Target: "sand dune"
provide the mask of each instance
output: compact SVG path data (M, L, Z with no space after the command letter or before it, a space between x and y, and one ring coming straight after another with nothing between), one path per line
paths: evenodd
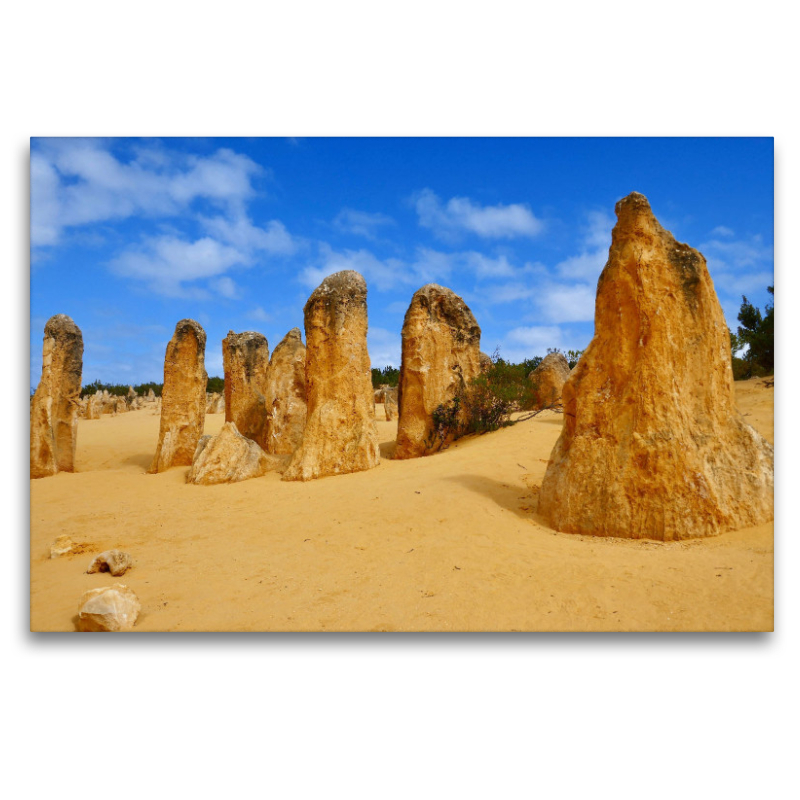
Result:
M385 421L378 405L378 428L383 460L377 469L304 483L282 482L276 473L234 485L187 486L185 466L156 475L145 475L158 439L159 417L146 410L80 422L75 473L31 481L31 630L73 631L78 601L84 590L121 580L136 591L143 606L135 631L763 631L773 628L773 523L769 523L704 540L664 543L560 534L545 526L531 509L563 419L552 411L494 434L462 440L437 456L407 461L390 461L398 423ZM755 379L736 384L737 403L751 425L773 443L773 390ZM136 565L121 579L84 572L95 554L114 547L130 552ZM49 546L61 533L86 546L82 554L49 559ZM220 414L206 416L206 433L217 433L225 418Z

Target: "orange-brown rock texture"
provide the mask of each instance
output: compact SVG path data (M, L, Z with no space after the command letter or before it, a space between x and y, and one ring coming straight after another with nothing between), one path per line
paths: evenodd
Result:
M202 436L199 441L191 467L187 476L187 482L192 484L207 485L238 482L261 476L278 466L279 462L273 457L268 456L256 442L240 434L234 422L225 422L219 434L215 436Z
M373 411L373 396L370 363L367 347L367 288L363 277L355 271L347 270L328 276L310 297L305 306L307 419L302 442L295 451L284 475L283 480L309 480L325 476L366 470L379 465L379 446Z
M432 416L437 406L450 402L456 393L464 390L481 372L480 329L473 314L463 300L449 289L429 283L416 292L406 313L402 330L402 350L398 397L399 415L397 444L394 457L400 459L419 457L433 452L438 448L430 441L434 426Z
M267 452L271 454L292 455L302 441L307 415L305 370L306 364L306 348L302 341L300 329L295 328L288 332L275 349L270 360L267 393L271 404L267 421Z
M537 368L530 373L528 379L533 389L534 399L534 405L539 408L544 408L557 403L561 400L563 387L570 374L569 363L562 353L549 353L541 362Z
M539 511L556 530L593 535L672 540L709 536L773 519L774 460L772 447L745 422L735 407L729 332L703 256L662 229L643 194L633 193L616 204L616 218L608 261L598 281L594 337L563 389L564 427L552 453L540 492Z
M225 422L234 422L241 435L256 442L262 449L266 449L267 435L267 417L268 413L267 388L269 364L268 340L261 334L254 332L236 333L231 330L222 342L224 377Z
M49 319L44 330L42 377L32 400L30 410L30 478L39 478L53 475L60 471L73 472L75 454L82 374L83 341L81 331L70 317L60 314Z
M177 323L175 332L166 349L159 438L154 459L149 469L149 473L158 473L175 466L191 466L198 441L203 432L205 417L207 376L204 364L206 333L195 320L185 319Z

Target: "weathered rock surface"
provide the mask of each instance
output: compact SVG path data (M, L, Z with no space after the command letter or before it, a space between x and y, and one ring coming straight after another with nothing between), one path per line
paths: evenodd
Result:
M549 353L541 362L538 367L529 374L528 379L534 391L534 405L539 408L544 408L561 402L563 387L570 374L569 364L565 356L560 353Z
M383 399L385 418L387 421L391 421L398 417L398 387L385 387L383 391Z
M75 454L82 373L83 341L81 331L70 317L60 314L49 318L44 330L42 377L30 404L30 478L39 478L53 475L60 471L73 472Z
M203 431L205 416L205 394L207 378L204 362L206 335L202 327L194 320L184 319L177 324L174 335L167 346L164 371L164 383L161 400L161 418L158 444L149 472L154 473L161 472L175 466L186 466L191 465L198 441Z
M222 342L224 377L225 415L226 422L234 422L241 435L253 440L264 450L267 445L267 426L268 402L266 398L269 363L268 341L262 334L255 332L236 333L230 331Z
M116 577L125 573L132 565L132 561L131 557L128 553L115 549L104 551L104 552L95 557L87 569L87 573L91 574L99 572L110 572L111 575Z
M218 393L206 393L206 414L225 413L225 399L224 394Z
M82 546L76 544L68 535L63 534L58 536L50 548L50 559L73 553L79 552L82 550Z
M110 586L88 590L81 597L78 613L78 630L83 631L99 632L106 631L121 631L133 629L141 609L141 605L135 593L125 585L117 583Z
M243 436L238 431L234 422L226 422L217 436L202 436L199 441L192 466L187 477L187 482L200 485L208 485L237 482L260 476L271 470L285 465L285 460L269 456L253 440Z
M394 457L401 459L419 457L434 452L436 448L432 441L433 423L432 414L438 405L449 403L457 392L462 392L481 371L480 350L480 328L466 303L451 290L434 284L428 284L415 293L405 317L402 333L402 358L398 393L399 415L397 443Z
M753 525L773 519L774 460L772 447L744 421L735 406L728 329L702 254L679 242L657 222L645 197L635 192L616 204L617 218L607 263L598 281L594 337L563 389L564 429L552 452L540 493L539 512L558 530L585 534L669 540L715 535L726 530Z
M295 328L288 332L275 349L270 360L267 388L267 396L271 404L267 422L267 453L291 455L302 442L307 416L306 387L305 371L306 365L306 348L302 341L300 329Z
M493 364L492 358L488 354L481 352L479 357L480 359L480 367L481 373L486 373L492 368Z
M347 270L328 276L313 293L305 305L307 419L302 442L295 451L283 480L308 480L325 476L366 470L379 465L379 446L375 423L370 363L367 347L367 288L363 277L358 272Z

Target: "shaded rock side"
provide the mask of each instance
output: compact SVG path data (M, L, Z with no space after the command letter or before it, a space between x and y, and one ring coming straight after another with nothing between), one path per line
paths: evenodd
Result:
M154 458L149 473L161 472L175 466L191 466L198 441L204 428L207 378L204 362L206 335L202 327L194 320L184 319L177 324L174 334L166 349L163 387L160 408L161 415L159 438ZM154 396L156 408L159 401Z
M141 605L134 591L125 585L117 583L110 586L88 590L82 596L79 604L77 628L81 631L99 632L108 631L123 631L132 629L141 610Z
M430 283L416 292L406 313L402 330L402 355L398 394L399 418L395 458L404 459L427 455L435 450L431 440L434 425L432 415L437 406L450 402L457 392L462 392L481 371L480 330L474 316L464 301L449 289Z
M218 436L202 436L199 440L192 465L187 477L187 482L199 485L209 485L238 482L263 475L269 471L284 465L284 461L267 455L253 440L243 436L238 431L234 422L225 422Z
M292 455L302 441L307 417L306 384L306 348L302 341L301 332L297 327L288 332L275 349L270 360L267 394L271 404L267 421L267 452L271 454Z
M560 353L549 353L541 362L538 367L529 374L528 379L533 389L534 398L533 402L536 408L543 408L561 402L563 387L570 374L569 364L565 356Z
M224 377L225 421L235 423L240 434L256 442L262 449L266 449L268 408L267 387L269 364L268 340L261 334L256 332L235 333L230 331L222 343Z
M363 277L355 271L347 270L328 276L310 297L305 306L307 419L302 442L295 451L283 480L304 480L371 469L379 464L379 446L374 417L370 362L367 347L367 288Z
M30 478L39 478L53 475L60 471L73 472L75 455L82 374L83 339L81 331L70 317L59 314L49 319L44 329L42 376L30 405Z
M551 455L540 492L539 511L556 530L594 535L673 540L714 535L723 531L761 523L773 518L774 457L772 447L743 420L735 405L728 329L702 254L677 240L657 222L645 197L635 193L618 202L608 261L598 281L594 337L563 388L564 427Z

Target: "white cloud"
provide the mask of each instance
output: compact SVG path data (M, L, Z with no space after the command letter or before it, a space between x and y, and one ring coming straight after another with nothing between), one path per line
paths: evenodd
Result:
M742 239L727 241L712 239L700 245L699 249L706 258L709 264L726 265L737 269L755 267L771 262L773 258L773 247L764 244L761 236L754 236L749 239Z
M119 276L143 281L153 291L168 296L206 298L209 294L196 288L186 288L183 283L213 278L222 275L233 266L244 265L248 262L247 256L234 248L207 237L191 242L169 235L146 238L138 247L125 251L109 263L110 271Z
M399 332L392 332L384 328L369 326L367 337L369 353L372 367L382 368L386 366L392 366L399 367L401 362L401 338Z
M270 314L266 312L263 308L259 306L251 310L247 315L248 318L263 322L271 322L273 318Z
M377 231L381 226L394 225L395 221L387 215L377 212L364 212L348 208L343 208L333 221L333 226L342 232L356 234L372 240L377 239Z
M378 291L385 291L404 286L412 287L416 290L426 284L446 282L454 273L460 275L469 274L480 280L520 277L524 274L539 271L540 267L527 263L520 267L515 267L504 254L494 258L475 251L466 251L447 253L423 247L417 248L411 261L394 258L380 259L366 249L335 251L328 243L319 243L320 263L305 268L300 275L301 282L309 288L316 288L326 276L342 270L351 269L362 273L370 287L374 287Z
M217 280L210 282L210 286L221 296L228 299L238 299L240 296L239 290L235 282L230 277L222 277Z
M587 214L587 222L583 227L581 239L580 252L562 261L556 265L556 270L561 277L580 280L597 279L608 258L608 252L611 242L611 232L615 223L607 213L594 211Z
M774 254L773 247L765 244L759 235L744 239L734 239L727 236L723 239L712 239L702 244L698 248L706 258L709 271L729 325L735 329L738 323L736 319L741 301L741 295L752 295L758 292L765 292L767 286L774 285ZM736 313L731 314L729 310L734 308Z
M596 287L588 284L552 284L539 286L535 295L535 302L541 317L544 321L560 323L581 322L590 322L594 320L596 293Z
M231 218L220 216L211 218L201 217L201 222L208 233L244 252L256 250L271 254L290 255L298 250L298 245L282 223L276 220L270 220L264 228L254 225L246 214L240 213Z
M315 289L327 276L343 270L354 270L363 275L369 286L374 286L378 291L390 289L405 281L406 264L397 259L381 260L365 249L336 252L326 243L319 243L320 263L316 266L308 266L301 272L300 281L310 289Z
M55 245L66 228L138 216L149 217L168 217L184 213L194 201L201 198L233 211L254 195L251 179L265 171L248 157L223 148L209 156L186 155L161 149L139 148L136 158L125 162L114 155L105 141L89 139L37 139L31 157L31 242L34 247Z
M543 229L543 222L535 217L527 205L520 204L484 206L475 203L466 197L453 197L443 205L440 199L432 190L425 188L414 196L413 200L419 219L420 225L430 229L438 236L451 239L463 232L470 232L484 238L536 237Z
M507 333L500 344L500 354L502 358L513 363L517 363L537 355L545 355L548 348L563 348L562 330L557 326L530 326L514 328Z
M734 235L734 231L729 228L725 226L718 226L711 231L711 235L719 237L719 236L730 237Z

